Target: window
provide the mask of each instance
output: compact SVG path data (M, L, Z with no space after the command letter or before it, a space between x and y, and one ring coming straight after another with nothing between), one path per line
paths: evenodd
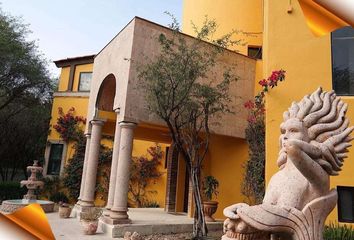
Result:
M79 86L78 90L81 91L90 91L90 87L92 76L92 72L82 72L80 73L79 82Z
M344 27L333 32L331 36L332 36L332 68L333 84L333 88L338 95L354 95L354 29L351 27Z
M248 46L248 56L252 58L258 59L262 59L262 47L258 46Z
M338 195L338 218L339 222L343 222L354 223L354 187L347 187L339 186L337 187Z
M59 175L60 171L62 157L63 151L63 144L51 144L50 152L49 157L48 165L47 174L52 175Z

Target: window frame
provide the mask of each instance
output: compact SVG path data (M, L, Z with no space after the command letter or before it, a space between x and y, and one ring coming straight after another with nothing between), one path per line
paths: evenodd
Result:
M330 34L330 41L331 61L331 71L332 77L331 75L332 83L332 90L334 90L337 96L354 97L354 92L350 94L351 93L337 93L336 89L335 88L334 71L334 65L333 48L333 30Z
M84 72L80 72L79 75L78 90L78 92L90 92L91 89L92 77L93 72L92 71L90 72L91 71L88 71ZM90 86L89 90L80 90L81 78L82 74L88 74L86 73L91 73L91 79Z
M247 45L247 56L253 59L260 60L264 59L263 58L263 46L261 45ZM250 48L257 48L261 50L261 57L259 58L250 56L249 53Z
M64 168L66 156L67 154L67 144L65 141L59 140L48 140L45 152L45 163L43 171L43 176L62 176ZM59 174L54 174L48 173L49 161L51 150L51 146L54 144L62 144L63 146L61 161L60 167Z
M352 220L347 220L342 218L341 206L341 199L340 190L343 190L350 191L352 196L352 199L354 199L354 187L346 186L337 186L338 200L337 204L338 206L337 210L338 218L338 222L347 223L354 223L354 201L352 204L353 216Z

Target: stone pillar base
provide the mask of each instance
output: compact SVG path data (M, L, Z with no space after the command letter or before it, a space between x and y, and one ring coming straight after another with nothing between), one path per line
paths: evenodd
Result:
M90 201L82 200L81 199L80 206L85 207L94 207L94 201Z
M101 215L109 217L112 212L111 209L104 208L106 209L103 210L103 214Z
M75 204L71 212L70 217L79 219L80 217L80 213L82 212L82 208L80 204L79 206L78 202L77 204Z
M95 206L84 206L77 204L75 204L71 212L70 217L71 217L75 218L80 219L80 213L83 212L88 209L93 207Z
M101 221L106 224L113 225L127 224L131 224L132 223L131 219L127 218L118 219L114 219L108 216L104 216L100 218Z

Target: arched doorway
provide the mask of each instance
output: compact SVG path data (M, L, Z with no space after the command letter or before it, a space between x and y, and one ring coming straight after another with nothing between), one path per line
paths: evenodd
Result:
M106 76L101 85L98 94L96 102L96 109L99 111L106 111L113 112L114 101L116 90L116 79L114 75L112 74L108 74L110 75Z
M96 203L100 205L106 205L108 201L109 185L109 181L111 173L113 152L113 141L116 131L115 132L116 120L116 115L117 115L114 111L114 102L116 91L116 77L112 74L108 74L104 79L101 84L97 95L95 107L95 118L103 120L104 124L102 128L101 136L100 149L100 153L97 171L97 184L102 187L96 189Z

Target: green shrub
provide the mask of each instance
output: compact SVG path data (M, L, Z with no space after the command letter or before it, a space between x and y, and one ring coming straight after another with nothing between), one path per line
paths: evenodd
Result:
M153 190L148 190L147 186L150 185L155 184L162 175L158 167L161 163L163 152L160 145L156 144L157 145L147 148L148 156L133 157L131 166L129 187L129 191L128 195L130 204L131 206L142 207L147 207L143 205L146 205L149 201L149 195L158 193Z
M54 202L57 203L61 202L64 203L68 203L69 201L68 197L62 192L55 192L57 193L53 193L49 198L49 200Z
M353 240L354 238L354 231L352 227L350 226L344 225L340 225L337 223L330 223L329 225L325 227L324 234L324 240Z
M73 148L75 152L71 158L68 161L64 168L64 170L63 185L67 188L69 193L69 197L73 200L76 200L79 196L80 188L81 184L81 180L83 172L83 166L85 154L85 149L86 139L82 131L78 135L77 141L74 144Z
M0 185L0 202L4 201L2 200L15 199L22 199L23 197L23 195L25 195L27 191L25 187L21 188L21 187L19 182L1 182Z
M76 137L77 141L75 142L73 147L75 151L73 155L68 161L64 169L64 176L62 180L64 185L68 190L69 197L75 202L79 196L81 184L81 180L83 172L83 166L85 155L86 139L83 132L78 132ZM110 168L112 157L112 149L105 146L101 144L100 149L97 177L97 185L96 190L104 196L108 195L109 181L109 171L104 171ZM100 178L104 180L100 181ZM105 169L102 167L105 166Z
M52 195L60 191L62 187L61 186L61 180L58 176L54 176L52 177L42 177L40 180L44 182L44 187L41 189L40 190L39 197L42 198L46 199L50 199Z
M146 208L158 208L161 206L157 203L159 202L153 201L146 201L144 202L143 202L141 207Z

